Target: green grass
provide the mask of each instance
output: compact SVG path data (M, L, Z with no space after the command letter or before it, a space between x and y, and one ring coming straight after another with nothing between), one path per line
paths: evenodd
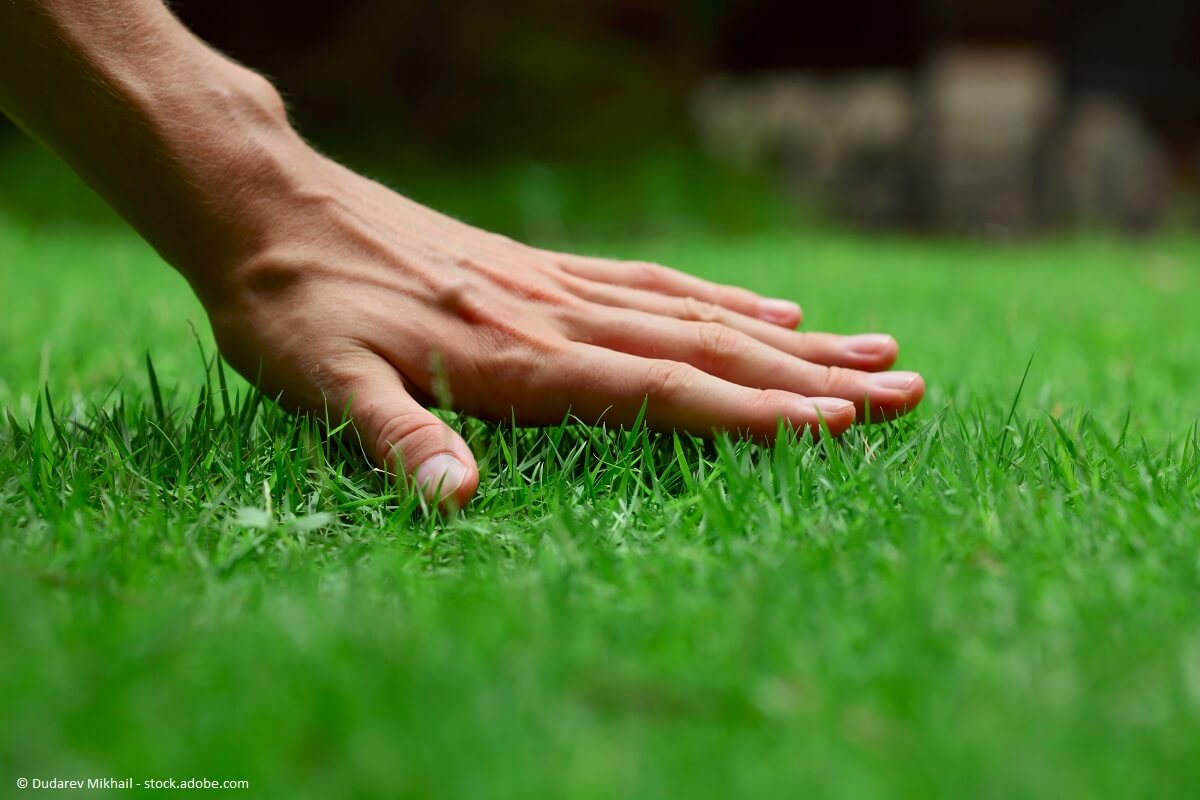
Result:
M687 233L576 244L592 251L651 258L802 301L811 329L888 329L903 343L902 366L922 370L931 388L920 412L899 424L856 430L839 442L790 441L773 448L569 426L534 432L459 420L484 468L479 499L462 517L439 519L366 466L352 440L286 418L204 364L211 347L202 312L181 281L129 233L102 225L72 228L0 217L0 600L0 780L7 790L19 776L249 779L251 796L513 798L1189 796L1200 779L1200 333L1200 241L1179 236L1130 243L1091 238L1014 245L871 238L817 231L727 236Z

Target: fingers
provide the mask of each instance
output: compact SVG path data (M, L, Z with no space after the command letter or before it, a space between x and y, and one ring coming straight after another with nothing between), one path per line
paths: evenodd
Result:
M592 281L678 297L695 298L783 328L795 328L802 321L802 312L799 306L791 301L764 297L742 288L717 284L660 265L643 262L631 262L573 256L564 256L560 266L567 273Z
M371 456L380 466L407 477L411 485L420 490L430 502L446 507L463 507L475 493L479 478L477 465L469 448L460 436L412 398L406 390L399 374L391 365L381 360L376 360L361 370L346 389L351 418Z
M895 362L899 348L891 335L870 333L848 336L793 331L708 303L691 298L668 296L657 293L581 280L570 283L569 288L578 296L599 304L615 308L632 309L666 317L697 322L716 322L744 333L778 350L817 364L874 371L887 369Z
M576 416L589 423L603 420L625 424L633 423L645 401L647 425L658 430L679 430L706 437L715 431L735 432L767 440L775 437L781 419L798 429L806 427L816 431L823 421L834 436L842 433L855 421L854 404L841 399L826 397L804 397L787 391L750 388L710 375L687 363L656 358L646 358L578 342L565 371L566 398Z
M771 347L746 334L715 322L686 322L628 310L610 310L601 317L593 317L582 324L579 337L591 344L642 357L662 359L688 364L710 375L738 385L760 389L777 389L798 395L842 398L854 402L860 418L869 413L871 419L888 419L905 413L919 404L924 392L924 381L914 372L869 372L815 364Z

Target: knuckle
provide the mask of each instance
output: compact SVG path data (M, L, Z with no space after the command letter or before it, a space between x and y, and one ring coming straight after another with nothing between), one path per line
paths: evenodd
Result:
M682 298L681 302L682 316L685 320L710 323L720 322L724 316L721 308L714 304L690 296Z
M841 367L835 366L820 366L817 381L821 394L834 394L840 390L845 384L845 380L848 374L847 370Z
M724 363L737 355L742 348L742 342L740 333L717 322L703 322L698 324L696 330L702 356L710 363Z
M486 238L491 244L502 247L512 247L519 250L526 248L526 245L517 242L511 238L502 234L494 232L486 232Z
M455 280L446 284L439 289L437 295L438 303L444 308L457 314L471 316L480 304L478 288L468 281L464 280Z
M657 288L666 282L669 270L661 265L650 262L634 262L632 265L635 277L637 283L647 288Z
M663 399L672 399L678 397L694 380L696 369L682 362L666 361L660 361L648 368L646 376L646 394L652 398Z

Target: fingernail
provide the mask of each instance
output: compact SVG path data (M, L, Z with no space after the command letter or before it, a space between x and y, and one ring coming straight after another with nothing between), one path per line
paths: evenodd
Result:
M468 472L459 460L448 454L435 455L422 464L415 473L415 482L431 502L438 502L452 495L463 483Z
M822 414L831 415L838 415L846 413L854 408L854 403L840 398L822 397L808 398L813 404Z
M848 351L857 355L872 356L888 351L894 347L894 341L891 336L884 334L861 334L846 337L843 342Z
M920 378L919 373L900 371L874 373L869 380L871 387L880 390L888 390L893 391L906 390L913 386Z
M758 305L758 317L766 321L778 324L793 324L801 314L800 306L790 301L774 299L761 299Z

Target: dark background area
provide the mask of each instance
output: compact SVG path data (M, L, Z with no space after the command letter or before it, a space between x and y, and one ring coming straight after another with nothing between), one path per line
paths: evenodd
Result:
M1174 215L1195 226L1200 166L1200 3L1195 0L1065 0L865 0L855 3L801 3L779 0L604 0L567 4L546 0L432 2L428 0L348 0L335 4L296 3L288 0L173 0L172 7L192 30L217 48L272 77L285 96L300 130L326 152L424 202L486 227L541 240L596 234L626 235L689 228L738 232L814 219L862 218L767 171L732 172L702 147L689 106L699 85L716 74L742 79L791 73L836 80L844 75L893 73L916 80L937 53L962 44L1027 48L1049 57L1068 99L1099 91L1116 95L1143 118L1169 171ZM0 211L29 220L109 220L111 215L46 156L30 159L16 128L0 120ZM907 207L892 221L911 229L929 230L930 192L903 186L897 192Z
M771 70L815 70L833 73L884 67L915 72L937 47L963 40L1042 45L1061 66L1068 90L1102 89L1118 93L1142 112L1165 141L1186 160L1200 135L1200 4L1192 0L1129 0L1045 2L1034 0L866 0L854 3L800 3L781 0L592 0L584 5L535 0L433 2L429 1L349 0L334 4L295 3L290 0L175 0L172 8L202 37L238 59L272 76L290 100L293 113L306 133L317 140L455 158L602 156L688 137L687 98L698 80L714 71L745 74Z

